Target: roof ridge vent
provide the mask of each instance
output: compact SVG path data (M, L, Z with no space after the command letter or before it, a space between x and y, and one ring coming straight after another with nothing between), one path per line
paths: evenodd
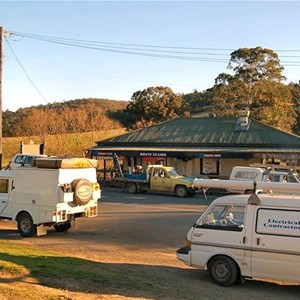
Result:
M244 109L239 111L238 112L238 119L237 119L234 131L248 131L250 127L251 120L249 118L250 113L249 109Z

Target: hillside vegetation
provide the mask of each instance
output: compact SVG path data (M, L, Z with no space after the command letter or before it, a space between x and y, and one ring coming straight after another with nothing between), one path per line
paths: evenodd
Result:
M86 99L80 99L62 102L58 102L45 105L34 106L26 108L21 108L14 112L7 110L3 113L3 137L30 136L38 136L41 140L45 141L45 136L50 135L73 133L92 132L102 130L108 130L121 128L122 126L119 121L111 116L113 112L120 111L127 107L128 102L124 101L118 101L103 99L88 98Z
M13 155L20 152L20 142L29 143L30 140L32 140L36 143L40 143L45 142L46 146L46 154L48 155L63 156L67 155L74 156L82 156L84 149L94 146L96 142L102 140L125 133L125 128L118 128L118 129L95 131L96 132L74 133L70 134L48 135L44 136L44 141L42 141L40 137L36 136L11 137L7 138L3 138L3 159L2 163L3 167L7 166L9 162Z

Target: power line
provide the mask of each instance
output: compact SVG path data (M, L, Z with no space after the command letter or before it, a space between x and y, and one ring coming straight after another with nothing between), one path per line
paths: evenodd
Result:
M10 49L10 50L18 63L22 69L24 73L28 79L35 89L44 100L47 104L49 103L41 92L37 87L33 81L29 76L25 69L18 58L13 49L6 36L5 35L5 39Z
M216 48L194 47L172 46L154 45L144 44L120 43L110 42L94 41L88 40L84 40L65 38L53 36L49 36L41 35L26 33L10 31L5 31L8 33L22 37L27 37L35 39L42 39L68 41L93 44L110 45L124 46L135 47L154 48L165 49L173 49L192 50L196 50L219 51L234 51L237 49L229 48ZM280 52L299 52L300 54L300 49L276 49L273 51ZM228 54L223 54L226 55Z
M218 51L234 51L234 49L219 48L215 48L193 47L171 46L154 45L140 44L120 43L106 42L96 41L86 40L72 39L52 36L48 36L26 33L10 31L6 31L7 33L22 37L26 37L34 39L48 40L67 41L77 43L92 44L97 45L109 45L133 47L151 48L166 49L172 49L193 50L197 50Z
M5 31L11 35L17 36L21 38L28 38L41 41L70 46L109 52L133 55L182 60L207 62L228 63L229 61L230 53L219 53L219 51L234 51L234 49L224 48L215 48L193 47L164 46L160 45L133 44L127 43L118 43L84 40L65 38L53 36L49 36L26 33L10 31ZM291 61L287 60L285 61L281 61L282 64L288 66L299 66L300 61ZM277 52L285 52L300 53L300 50L292 49L294 50L273 50ZM300 55L282 55L283 58L300 58ZM216 56L224 56L228 57L227 59L223 58L216 58ZM207 52L192 52L189 50L205 51ZM212 57L198 57L199 55L204 56L214 56Z
M143 56L174 59L185 60L198 61L219 62L224 63L228 63L228 59L187 56L185 55L210 55L215 56L226 55L226 54L207 53L203 53L180 51L158 50L155 49L143 48L141 47L147 47L144 45L135 45L141 48L132 47L132 44L128 44L128 47L120 46L109 46L102 42L67 39L53 37L49 37L36 35L15 33L10 31L10 34L16 35L42 41L47 42L82 48L111 52ZM151 48L153 46L147 46Z

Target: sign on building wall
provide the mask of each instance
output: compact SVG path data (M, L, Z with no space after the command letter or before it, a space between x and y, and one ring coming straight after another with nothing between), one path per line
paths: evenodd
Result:
M203 158L202 161L202 174L209 175L215 175L219 173L219 160L214 158Z

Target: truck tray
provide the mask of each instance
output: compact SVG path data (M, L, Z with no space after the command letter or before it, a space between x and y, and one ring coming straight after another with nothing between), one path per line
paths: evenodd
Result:
M56 169L60 168L63 169L69 169L88 168L92 168L90 167L96 168L97 166L97 161L92 159L82 158L37 158L32 161L32 166L35 167L39 168Z

